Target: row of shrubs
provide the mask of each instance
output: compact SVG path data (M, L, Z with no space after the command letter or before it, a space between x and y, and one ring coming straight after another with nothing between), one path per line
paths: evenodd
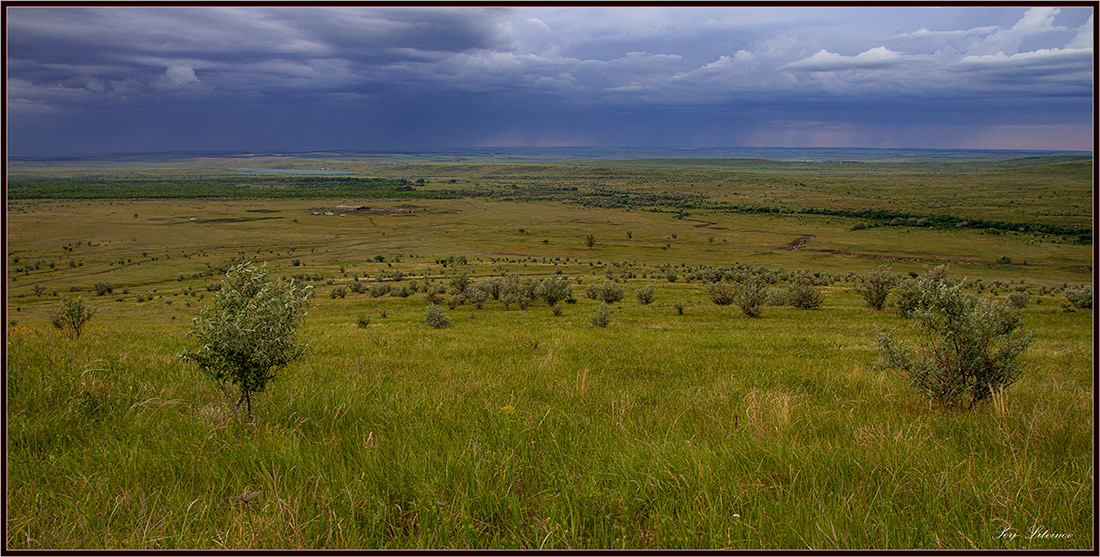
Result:
M943 405L978 404L1015 382L1024 370L1018 357L1029 347L1031 336L1023 332L1019 312L1008 305L962 291L963 281L948 278L945 266L927 270L918 276L902 279L884 266L863 276L857 289L872 308L884 309L888 295L894 292L897 311L925 330L924 344L909 349L887 333L878 334L880 366L902 370L912 386ZM250 394L262 390L275 371L303 353L294 337L313 287L300 288L290 280L271 282L266 279L266 270L245 264L231 270L215 294L216 308L205 308L194 323L199 349L185 352L212 380L237 383L242 392L234 407L240 409L243 402L250 409ZM540 299L555 309L559 302L572 300L570 280L556 275L542 280L512 276L472 282L466 274L453 277L450 286L451 299L481 305L491 297L505 303L528 304ZM753 273L736 283L720 280L706 285L712 300L721 305L739 304L747 314L756 316L767 294L766 280ZM65 297L50 322L76 339L94 313L81 299ZM609 305L622 300L623 288L611 280L586 288L586 295L602 303L588 321L593 327L606 327L611 320ZM821 298L809 273L797 273L787 286L787 300L802 307L819 307ZM439 304L432 303L425 309L425 322L436 329L451 325ZM1091 307L1091 287L1084 286L1070 290L1078 307ZM652 302L654 288L650 285L636 292L641 303ZM249 358L240 358L236 342L248 335ZM233 352L224 350L228 338L234 339ZM429 287L431 293L442 294L440 285ZM369 326L369 319L360 318L359 327Z
M947 277L948 267L944 265L930 269L926 267L924 273L914 277L904 278L890 270L889 266L882 266L861 277L861 282L854 288L865 300L868 306L876 310L882 310L890 293L894 294L894 305L902 317L911 318L924 301L922 297L929 289L929 284L943 283L950 287L966 287L962 280ZM1063 285L1062 290L1066 297L1063 308L1091 309L1093 293L1091 285ZM1017 285L1009 295L1009 304L1016 309L1025 307L1030 299L1030 293L1024 285ZM1055 289L1042 286L1040 293L1053 293ZM978 280L977 285L978 292L983 292L985 288Z

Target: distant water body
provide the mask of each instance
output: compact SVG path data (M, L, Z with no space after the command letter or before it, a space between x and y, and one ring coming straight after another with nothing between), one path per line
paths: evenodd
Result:
M240 172L264 174L282 174L305 175L342 175L357 174L356 172L350 171L328 170L300 169L233 169Z

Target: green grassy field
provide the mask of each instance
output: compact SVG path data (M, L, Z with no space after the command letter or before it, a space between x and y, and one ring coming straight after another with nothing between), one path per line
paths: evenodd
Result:
M1063 311L1064 285L1092 284L1092 246L1075 235L884 225L852 230L869 219L797 212L808 207L872 208L1091 229L1091 162L831 165L724 161L587 161L540 163L299 160L130 163L17 163L8 180L101 181L99 191L127 193L100 199L49 199L9 195L7 210L7 548L764 548L1093 549L1093 310ZM1004 300L1017 287L1032 293L1022 318L1035 339L1023 357L1027 373L996 402L968 412L932 407L899 372L876 368L878 331L916 341L918 331L893 311L873 312L854 291L852 278L886 262L902 274L945 262L973 293ZM254 401L252 420L235 415L219 391L178 355L192 343L186 333L228 264L245 260L267 263L274 277L304 275L317 293L300 335L310 348ZM352 281L443 284L462 272L476 280L505 275L569 277L576 300L555 316L547 305L444 308L453 326L437 330L424 325L425 295L329 294ZM815 311L768 305L759 320L711 302L695 272L736 265L818 273L826 302ZM265 166L353 170L363 177L427 181L387 199L319 188L303 198L261 192L264 182L226 169ZM48 324L60 298L78 291L97 312L84 336L70 340ZM129 196L166 185L185 192L189 179L248 189L252 198ZM599 305L583 292L612 275L626 290L605 330L586 322ZM412 213L324 214L340 203L405 208ZM730 212L722 203L796 209L777 213ZM656 287L655 303L642 306L633 294L648 284ZM248 504L232 499L247 490L263 492ZM110 282L113 292L97 296L96 282Z

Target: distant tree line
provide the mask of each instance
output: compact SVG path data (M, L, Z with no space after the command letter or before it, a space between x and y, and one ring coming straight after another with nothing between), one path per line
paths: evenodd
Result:
M224 179L119 180L77 179L17 179L8 181L8 199L108 199L173 198L316 198L338 196L352 196L360 198L443 198L451 195L417 190L408 179L294 176L286 177L248 177Z

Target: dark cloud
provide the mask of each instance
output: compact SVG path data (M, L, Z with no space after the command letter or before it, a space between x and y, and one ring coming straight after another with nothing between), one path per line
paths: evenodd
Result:
M1075 126L1081 148L1091 146L1091 108L1093 63L1091 10L1051 8L958 9L770 8L310 8L161 8L7 8L9 146L14 154L59 154L109 150L392 148L477 145L679 145L846 141L919 141L914 146L936 147L935 126L946 130L939 140L993 136L959 131L960 121L978 130L1004 126ZM1041 139L1058 136L1045 127Z

